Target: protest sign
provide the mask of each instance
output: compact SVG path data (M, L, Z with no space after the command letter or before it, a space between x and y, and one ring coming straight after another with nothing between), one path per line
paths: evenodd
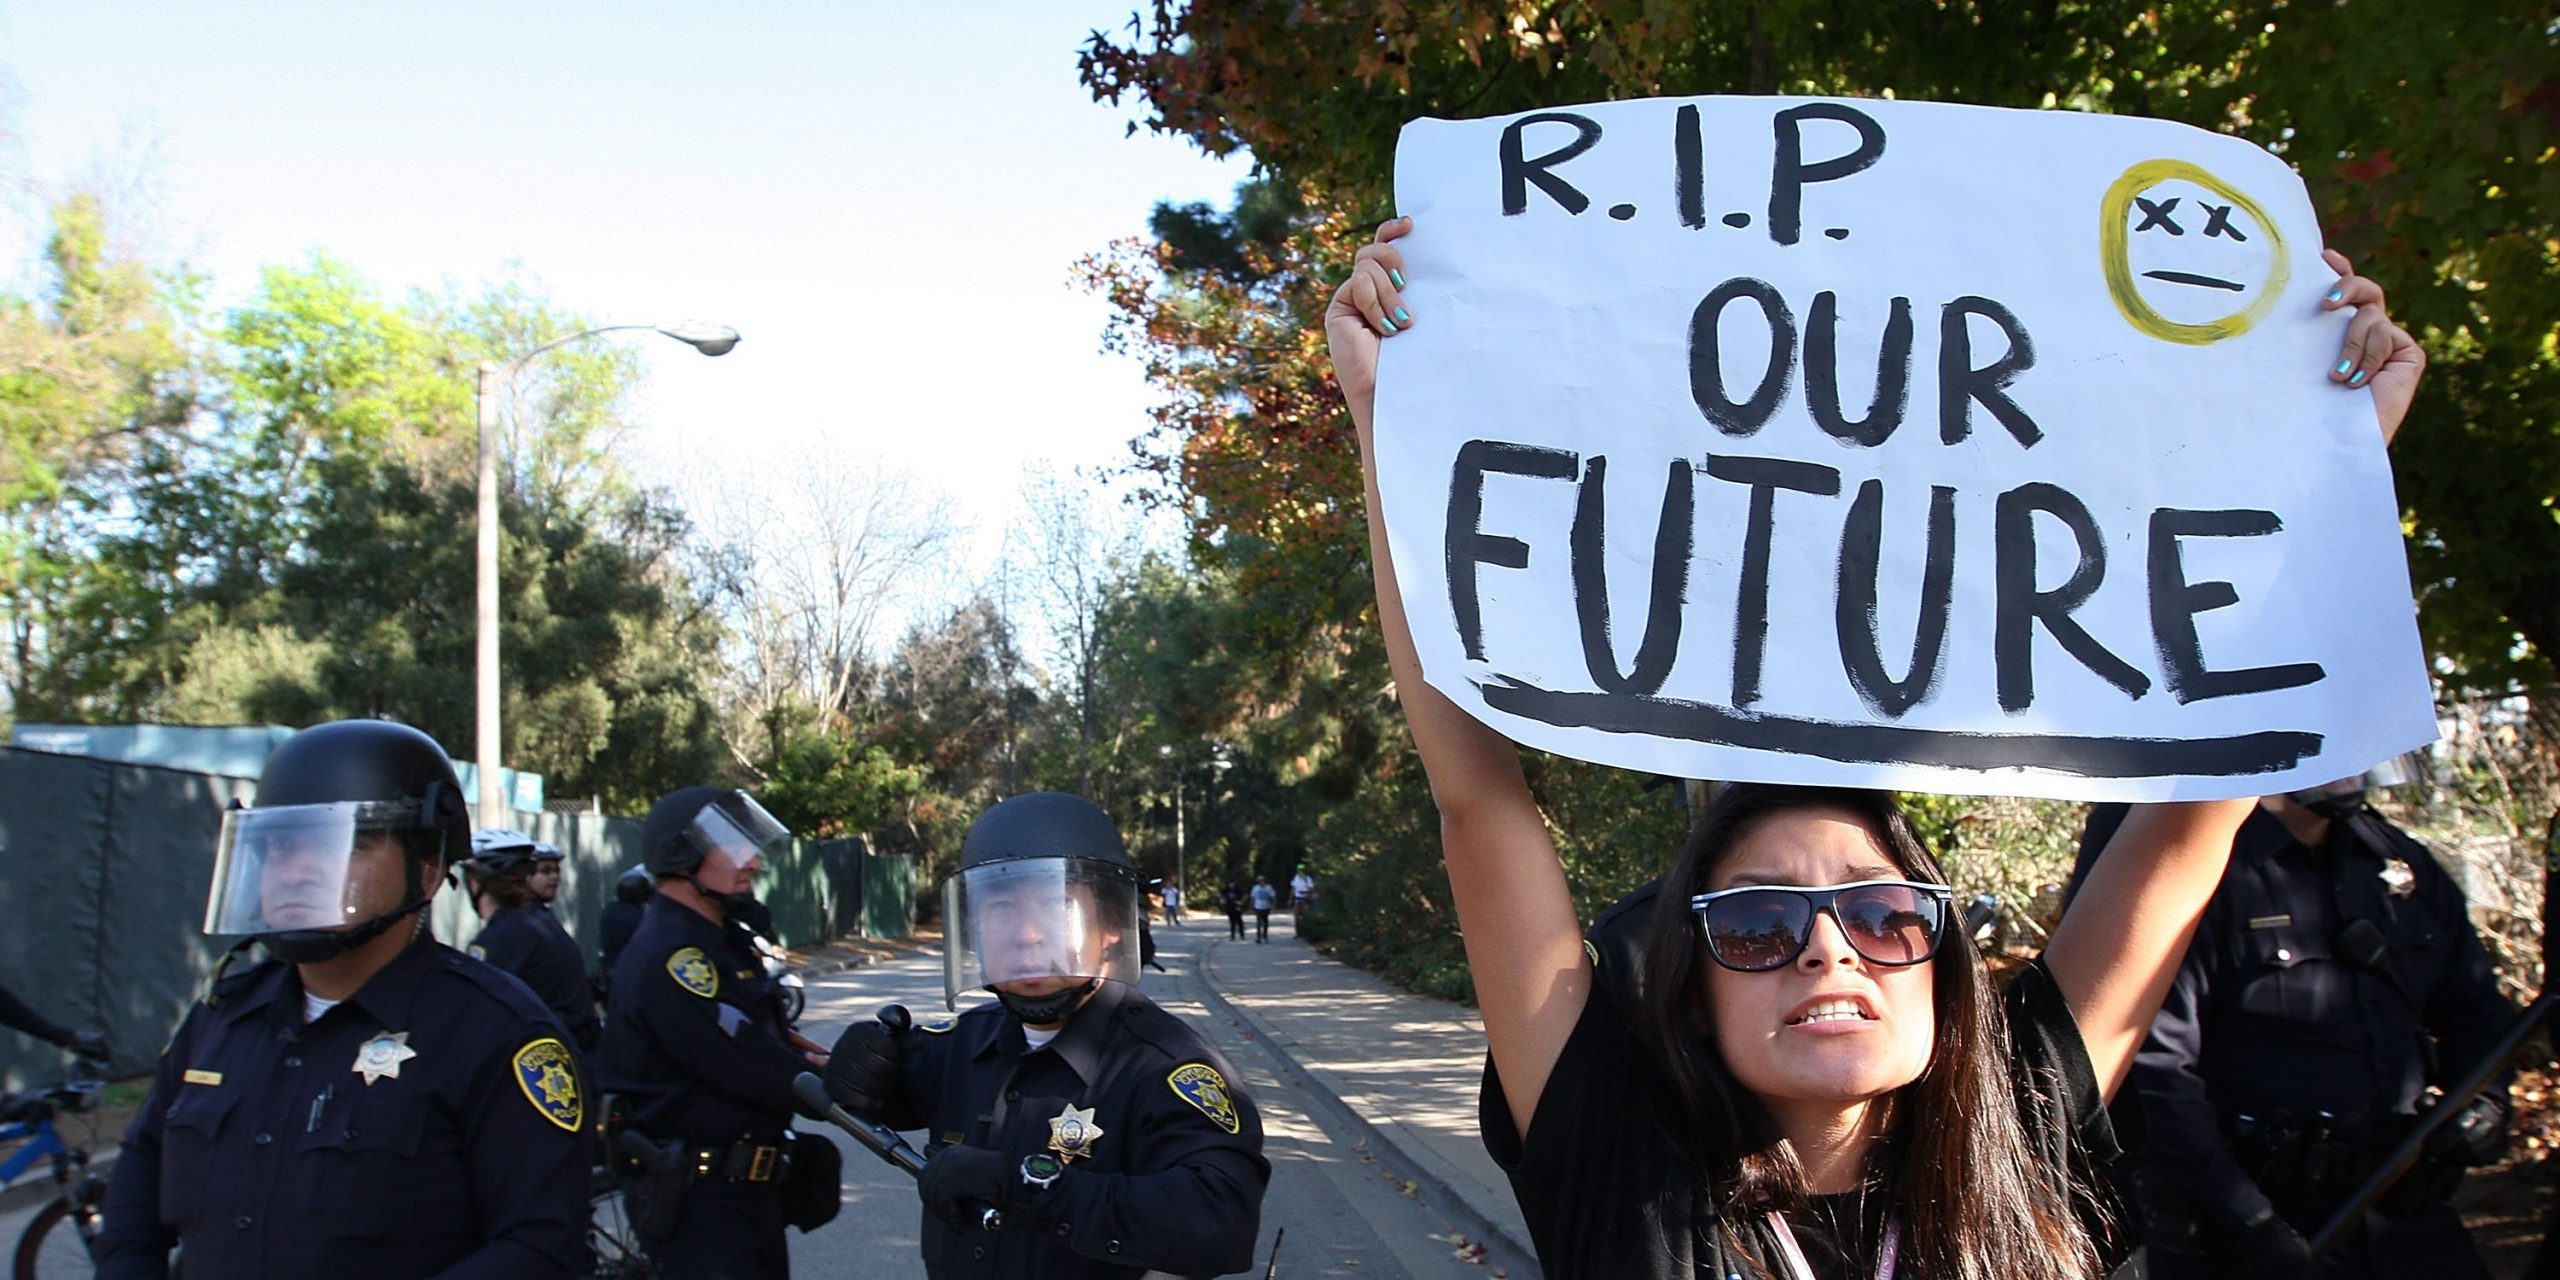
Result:
M1388 537L1427 680L1513 740L1581 758L1678 776L2125 800L2238 796L2311 785L2355 772L2436 736L2387 464L2369 394L2328 382L2348 318L2319 306L2334 280L2300 179L2252 144L2163 121L1888 101L1706 98L1620 102L1405 128L1395 164L1412 329L1386 343L1378 393L1377 467Z

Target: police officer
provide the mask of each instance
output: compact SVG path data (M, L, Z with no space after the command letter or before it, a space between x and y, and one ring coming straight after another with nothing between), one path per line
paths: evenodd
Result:
M541 1277L585 1274L590 1160L584 1070L550 1013L515 980L431 938L424 910L469 845L469 816L446 754L420 731L384 721L341 721L298 732L267 760L253 807L224 814L206 918L207 933L255 935L271 959L221 979L180 1025L114 1165L97 1256L99 1277L161 1280L178 1245L190 1280L292 1276L403 1277Z
M988 985L997 1001L903 1035L880 1022L857 1022L839 1039L827 1083L836 1102L896 1126L929 1130L928 1162L919 1176L926 1269L931 1277L1136 1277L1151 1270L1194 1277L1230 1273L1249 1267L1268 1175L1258 1116L1221 1054L1137 990L1136 934L1143 915L1139 878L1108 816L1083 798L1035 792L1004 801L984 814L965 837L960 867L944 884L947 997ZM974 1208L992 1205L1004 1214L1000 1231L983 1230Z
M599 923L600 945L597 987L601 995L609 995L611 974L622 950L638 927L646 905L655 894L655 882L645 868L635 865L624 870L617 876L614 899L603 908Z
M2316 1268L2306 1245L2407 1131L2430 1085L2444 1085L2473 1068L2517 1013L2498 992L2491 962L2468 917L2462 892L2422 846L2365 803L2365 777L2265 800L2237 835L2232 860L2130 1077L2150 1133L2140 1180L2152 1219L2147 1234L2150 1274L2160 1280L2219 1275L2264 1280L2295 1276L2489 1275L2449 1199L2467 1165L2494 1159L2504 1146L2505 1088L2492 1089L2441 1130L2427 1154ZM2121 820L2120 807L2101 807L2083 843L2084 858ZM2389 766L2370 777L2383 786L2415 775Z
M656 887L638 928L617 960L598 1072L603 1088L616 1097L625 1128L645 1140L653 1153L630 1182L635 1225L653 1260L674 1280L788 1277L784 1191L795 1076L825 1065L825 1054L785 1026L774 987L733 917L753 901L753 883L767 853L790 839L789 832L743 791L695 786L661 799L644 821L642 854ZM804 1178L833 1147L816 1141L798 1144L811 1151Z
M522 980L554 1013L584 1053L596 1049L601 1029L579 948L549 912L536 884L545 865L555 894L558 880L558 852L547 862L540 857L538 844L519 830L492 827L473 833L472 854L463 864L467 884L484 925L468 953Z

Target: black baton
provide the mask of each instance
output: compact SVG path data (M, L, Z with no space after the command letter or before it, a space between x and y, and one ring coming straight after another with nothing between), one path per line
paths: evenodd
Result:
M793 1080L794 1092L801 1104L846 1132L875 1154L912 1177L920 1174L926 1162L925 1157L899 1134L885 1125L853 1115L829 1097L821 1079L812 1072L801 1072ZM978 1205L980 1227L987 1231L999 1230L1003 1224L1002 1211L992 1206Z

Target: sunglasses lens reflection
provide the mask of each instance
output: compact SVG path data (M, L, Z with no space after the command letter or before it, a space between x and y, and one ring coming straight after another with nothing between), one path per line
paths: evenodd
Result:
M1867 960L1886 965L1909 965L1928 958L1937 929L1937 902L1906 886L1883 884L1840 893L1834 905L1854 948Z
M1784 966L1803 950L1812 913L1810 905L1801 894L1778 890L1757 890L1719 899L1710 905L1706 919L1707 935L1716 957L1727 966L1745 971L1761 971Z

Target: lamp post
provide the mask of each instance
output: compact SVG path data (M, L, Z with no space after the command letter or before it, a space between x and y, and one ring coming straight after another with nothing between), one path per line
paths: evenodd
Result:
M651 329L688 344L707 356L725 355L741 340L735 328L685 320L672 325L624 324L592 328L543 344L507 362L484 361L479 365L475 394L478 437L476 584L476 721L475 744L479 784L478 826L498 825L508 806L502 783L498 551L499 547L497 401L491 393L494 379L510 379L532 360L567 343L622 330Z

